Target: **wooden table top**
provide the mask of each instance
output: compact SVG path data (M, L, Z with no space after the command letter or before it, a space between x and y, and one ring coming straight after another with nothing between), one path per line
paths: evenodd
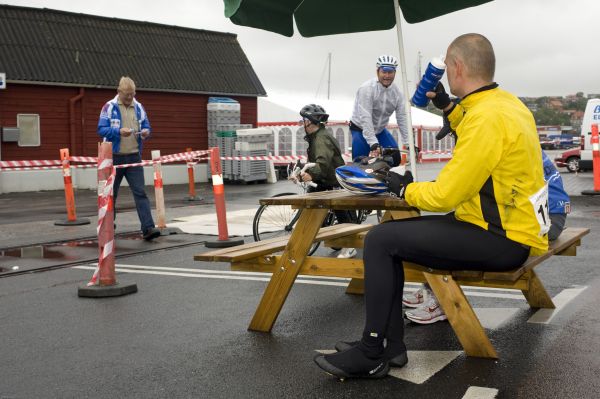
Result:
M295 208L319 208L334 209L357 210L361 209L380 210L415 210L417 209L409 205L403 200L386 194L376 195L361 195L353 194L345 190L333 190L327 191L285 196L266 198L260 199L260 204L265 205L290 205Z

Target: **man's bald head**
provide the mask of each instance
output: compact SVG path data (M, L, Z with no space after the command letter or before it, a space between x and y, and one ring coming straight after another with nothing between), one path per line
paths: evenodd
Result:
M482 35L474 33L469 33L458 37L449 45L446 58L448 58L461 61L466 68L466 73L468 77L481 80L487 82L491 82L494 80L495 66L495 55L490 41Z

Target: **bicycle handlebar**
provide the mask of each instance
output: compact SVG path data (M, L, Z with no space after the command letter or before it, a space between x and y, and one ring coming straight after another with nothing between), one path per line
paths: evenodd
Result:
M315 182L311 181L307 182L303 182L299 177L303 176L306 172L306 170L312 167L316 166L316 163L306 163L301 169L300 166L300 162L298 161L295 166L289 177L290 179L295 181L297 185L298 184L302 184L307 185L312 187L316 187L318 186Z

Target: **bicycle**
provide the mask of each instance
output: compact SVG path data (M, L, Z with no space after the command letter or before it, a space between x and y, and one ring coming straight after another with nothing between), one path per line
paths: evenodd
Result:
M294 209L289 205L261 205L258 209L254 217L253 224L253 236L255 241L290 235L300 216L301 210ZM308 163L304 165L299 162L288 164L288 179L292 180L302 188L305 194L310 186L317 186L314 182L302 183L300 178L307 169L315 165L314 163ZM336 224L337 220L334 211L330 209L323 222L322 227L330 226ZM356 216L359 224L365 221L371 211L360 210ZM312 255L317 250L320 245L320 241L316 241L310 248L308 255ZM291 195L295 195L298 193L287 192L274 195L273 197L277 197ZM338 250L342 248L332 248Z

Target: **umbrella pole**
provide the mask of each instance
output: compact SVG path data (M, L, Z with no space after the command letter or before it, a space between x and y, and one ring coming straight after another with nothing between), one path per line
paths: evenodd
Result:
M400 13L399 1L395 0L395 7L396 28L398 40L400 62L401 68L403 92L405 97L405 103L407 126L409 133L409 147L410 155L409 153L411 170L415 181L418 181L416 166L416 159L414 145L414 135L412 125L411 109L406 68L406 63L404 51L401 23L402 19Z

